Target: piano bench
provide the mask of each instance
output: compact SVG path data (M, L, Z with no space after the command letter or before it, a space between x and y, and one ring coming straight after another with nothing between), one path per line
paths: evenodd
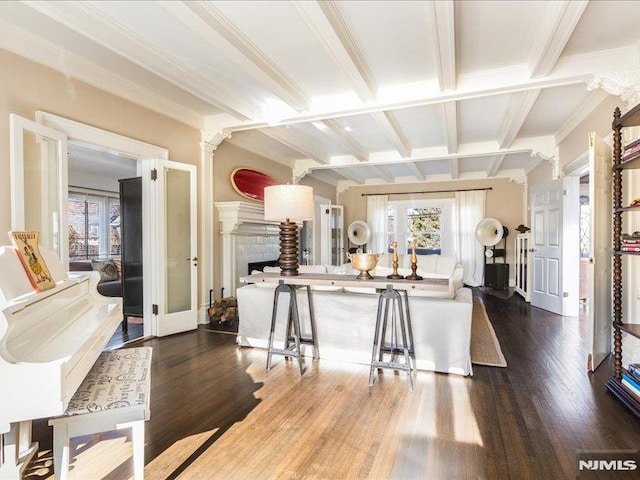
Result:
M139 347L102 352L98 359L70 401L64 415L49 420L49 425L53 426L53 439L54 471L56 480L67 480L70 457L69 440L74 437L132 427L134 476L134 480L142 480L144 476L144 422L150 418L150 385L151 347Z

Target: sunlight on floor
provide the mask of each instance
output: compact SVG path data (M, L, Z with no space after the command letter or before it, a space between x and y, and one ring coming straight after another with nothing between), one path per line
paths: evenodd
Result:
M475 444L483 446L482 438L479 430L474 411L468 392L468 383L474 379L460 377L450 376L446 379L451 387L452 397L457 399L453 402L453 424L455 441L459 442Z
M177 469L199 448L220 429L216 428L211 430L192 435L182 439L176 442L146 465L145 468L145 477L158 479L163 478L167 478Z

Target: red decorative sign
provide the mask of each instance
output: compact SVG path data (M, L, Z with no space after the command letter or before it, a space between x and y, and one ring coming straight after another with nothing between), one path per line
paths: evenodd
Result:
M262 172L247 168L236 168L231 175L231 182L233 187L238 194L248 199L261 202L264 201L264 187L283 184L283 182Z

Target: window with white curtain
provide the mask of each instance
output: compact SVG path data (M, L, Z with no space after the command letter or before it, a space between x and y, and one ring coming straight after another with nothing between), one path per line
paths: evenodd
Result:
M455 255L454 215L455 211L455 199L436 199L434 200L411 200L389 201L387 209L388 223L388 245L397 240L399 253L410 252L409 239L416 239L416 254L432 254Z
M83 259L116 257L120 256L120 206L117 194L99 193L91 193L80 191L70 191L68 197L69 259Z

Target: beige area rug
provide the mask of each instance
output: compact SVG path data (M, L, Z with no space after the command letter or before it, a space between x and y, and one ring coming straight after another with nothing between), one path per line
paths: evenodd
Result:
M485 307L481 299L475 297L473 301L471 343L471 360L473 364L502 367L506 367L507 363L502 351L494 330L487 315Z

